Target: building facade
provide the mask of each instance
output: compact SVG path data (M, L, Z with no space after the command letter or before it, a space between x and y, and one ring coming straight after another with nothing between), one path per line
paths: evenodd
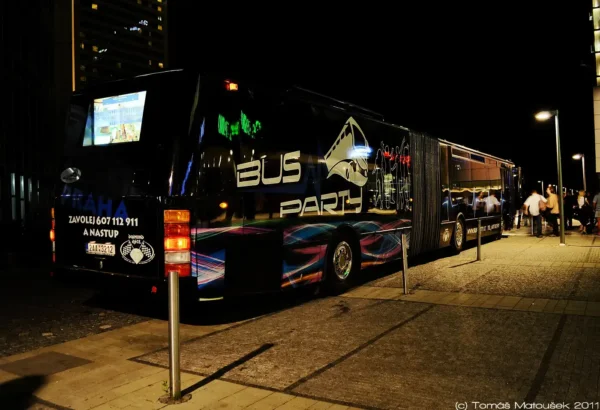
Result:
M592 4L592 10L590 16L593 28L593 41L592 52L594 53L595 63L595 71L596 83L593 92L594 129L595 139L595 167L596 175L600 184L600 0L590 0Z
M90 84L138 75L164 69L168 66L167 27L167 0L73 0L72 6L74 17L72 23L73 32L72 71L73 89L79 90Z
M51 196L51 183L49 177L55 165L57 129L61 124L59 117L60 111L57 107L61 105L55 73L56 56L54 52L58 38L55 28L54 12L55 0L40 0L35 2L0 2L0 46L2 50L3 110L0 126L0 230L7 242L3 244L3 251L15 245L25 232L30 232L38 227L44 231L46 238L49 231L48 213ZM42 228L42 220L47 222Z

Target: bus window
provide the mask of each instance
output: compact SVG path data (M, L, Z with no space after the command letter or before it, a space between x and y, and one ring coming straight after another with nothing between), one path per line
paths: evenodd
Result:
M471 176L471 163L467 160L453 156L450 161L451 167L450 174L452 209L455 214L461 214L468 218L472 218L477 205L477 200L479 192L472 190L474 189Z

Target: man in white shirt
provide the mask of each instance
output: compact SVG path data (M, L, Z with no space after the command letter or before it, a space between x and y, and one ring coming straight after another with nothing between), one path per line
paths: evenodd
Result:
M500 203L496 197L494 192L490 192L488 196L484 199L484 201L486 208L486 212L489 214L499 213L500 209Z
M545 198L537 193L537 190L533 189L530 196L526 200L523 205L526 214L531 216L533 220L534 235L538 237L538 238L542 237L541 216L539 206L540 201L547 202L546 198Z

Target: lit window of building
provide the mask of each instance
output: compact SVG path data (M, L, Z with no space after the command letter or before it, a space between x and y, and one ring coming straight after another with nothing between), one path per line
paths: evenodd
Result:
M74 88L86 86L115 78L134 76L153 71L162 71L169 65L166 59L167 45L165 41L168 18L163 3L167 5L167 1L151 0L126 0L111 2L111 12L102 16L106 30L100 30L96 27L98 23L98 13L102 5L104 14L106 2L95 0L84 2L79 0L80 6L89 12L81 12L78 17L75 46L79 43L79 49L75 50L75 61L80 65L75 65ZM125 53L131 63L124 63L113 51L109 53L106 46L124 34L131 41L119 42L120 52ZM124 13L133 13L136 17L130 21L123 21L120 16ZM107 65L107 69L100 67L95 73L94 66L101 62ZM140 37L136 42L136 35ZM138 31L135 36L133 31ZM151 50L153 55L148 55ZM133 6L133 10L128 9ZM84 81L81 77L86 77Z
M84 82L86 81L86 76L81 76L80 79L83 83Z

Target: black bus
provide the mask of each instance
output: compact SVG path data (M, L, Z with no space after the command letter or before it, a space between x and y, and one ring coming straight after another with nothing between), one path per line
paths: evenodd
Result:
M121 277L129 281L145 280L154 290L164 284L169 272L178 272L182 288L193 292L199 299L277 291L323 282L342 289L363 268L402 258L401 232L409 231L409 256L450 246L461 252L466 242L477 238L477 219L482 218L483 236L501 236L503 214L514 211L514 163L389 123L378 113L297 87L269 87L235 82L184 70L175 70L107 83L73 95L65 144L64 161L52 214L52 246L56 272Z

